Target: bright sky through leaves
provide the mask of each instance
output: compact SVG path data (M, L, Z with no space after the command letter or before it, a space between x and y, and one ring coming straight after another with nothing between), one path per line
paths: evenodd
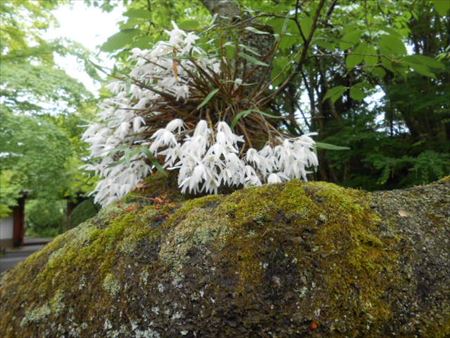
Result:
M103 43L118 30L118 23L121 19L123 10L122 5L118 3L116 8L109 13L103 11L99 8L87 6L82 0L72 0L70 4L59 7L53 13L60 26L50 28L46 36L48 39L63 38L72 40L81 44L95 54L99 53L99 47ZM71 76L83 83L89 91L96 93L100 87L100 84L96 84L82 68L74 56L68 56L62 57L58 56L56 59L57 63ZM100 53L101 65L110 67L113 63L104 53Z

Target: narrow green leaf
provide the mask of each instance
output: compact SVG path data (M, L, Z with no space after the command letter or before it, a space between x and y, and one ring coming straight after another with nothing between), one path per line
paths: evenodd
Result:
M151 161L153 165L154 165L158 172L160 172L162 174L167 175L167 174L163 166L155 159Z
M233 129L241 119L246 117L253 112L261 114L263 116L274 119L279 119L283 118L282 116L278 116L274 115L261 111L257 109L247 109L249 110L245 110L238 113L234 118L231 125L232 125Z
M253 110L256 112L264 116L275 119L280 119L284 118L282 116L278 116L274 115L258 110Z
M272 34L266 31L263 31L259 30L252 26L247 26L246 28L245 26L245 30L249 31L256 34L263 35L270 35Z
M240 55L240 56L249 62L254 64L260 66L268 67L269 65L268 64L261 61L252 56L242 52L238 54Z
M215 88L217 89L212 90L205 98L200 104L197 108L198 109L202 108L204 106L216 95L219 90L219 88Z
M252 48L243 44L239 44L240 47L249 52L257 56L261 56L261 54L256 51Z
M233 129L236 126L240 119L244 118L254 111L253 109L248 109L250 110L245 110L238 113L234 118L231 125L232 125Z
M140 150L151 162L159 172L165 175L167 175L167 174L164 168L158 161L154 156L150 150L146 147L145 146L140 149Z
M338 150L336 151L345 150L350 150L350 148L348 147L343 146L339 146L327 143L320 142L316 142L316 148L320 149L329 150Z

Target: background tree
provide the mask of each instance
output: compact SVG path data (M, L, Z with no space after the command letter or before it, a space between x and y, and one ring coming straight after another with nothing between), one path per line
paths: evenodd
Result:
M75 198L79 194L91 190L93 181L88 174L82 172L79 168L86 153L85 147L80 138L83 124L93 115L95 103L91 94L87 92L84 86L69 76L55 64L54 58L56 54L63 55L70 54L78 56L83 61L87 61L88 53L80 46L67 41L46 41L41 35L54 21L50 11L60 3L56 1L1 1L0 6L0 61L1 73L0 96L0 168L2 175L0 194L1 217L9 212L9 207L13 206L18 195L25 190L29 191L31 200L27 214L29 226L36 228L55 227L61 228L65 207L65 199ZM95 76L90 67L88 71Z

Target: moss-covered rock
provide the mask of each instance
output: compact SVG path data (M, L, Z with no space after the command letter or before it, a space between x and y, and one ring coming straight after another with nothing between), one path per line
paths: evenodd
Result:
M380 337L393 336L445 337L450 334L448 234L450 183L442 181L433 185L401 191L371 193L341 188L333 184L293 182L241 190L228 195L208 196L184 201L172 192L161 194L165 187L150 191L144 187L123 201L103 210L95 217L62 235L2 277L0 284L0 330L2 337L294 337L309 335L324 337Z

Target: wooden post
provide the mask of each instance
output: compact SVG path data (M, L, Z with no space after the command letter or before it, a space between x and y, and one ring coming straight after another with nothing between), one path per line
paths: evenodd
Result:
M25 206L26 194L23 194L18 200L18 204L13 209L13 246L17 247L22 245L24 240L25 228Z

